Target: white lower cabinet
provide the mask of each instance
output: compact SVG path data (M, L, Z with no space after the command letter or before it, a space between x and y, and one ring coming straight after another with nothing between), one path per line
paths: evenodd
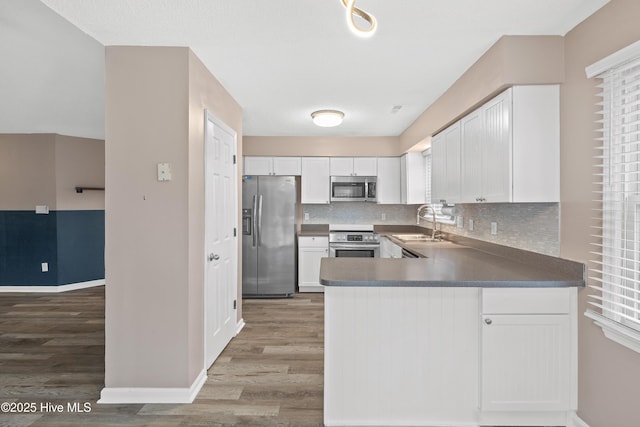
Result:
M324 287L320 284L319 279L320 267L321 259L329 256L328 241L328 237L324 236L302 236L298 238L298 282L299 292L324 292Z
M327 286L325 292L324 422L326 426L398 425L457 426L568 426L577 406L577 288L504 288L371 286L355 287Z
M480 402L482 411L567 411L571 409L575 391L572 387L574 373L572 366L576 365L576 343L572 333L572 288L555 289L482 289L481 337L481 395Z

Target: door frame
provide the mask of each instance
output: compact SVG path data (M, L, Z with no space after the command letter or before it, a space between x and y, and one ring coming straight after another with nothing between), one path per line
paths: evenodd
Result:
M238 305L241 303L238 300L238 269L239 265L238 244L238 213L239 215L238 204L239 197L238 190L238 139L237 132L214 114L205 108L204 113L204 142L203 150L204 174L203 178L204 182L203 190L204 194L204 233L206 237L207 225L207 213L206 188L207 184L206 180L208 168L207 155L207 135L208 137L207 123L210 121L216 126L221 128L233 136L233 156L235 156L235 161L233 167L233 178L234 182L233 187L233 223L236 231L236 235L231 245L232 257L232 293L236 302L235 309L234 336L237 335L238 325ZM208 323L207 304L208 297L207 282L207 264L206 259L207 255L206 240L205 236L202 252L204 275L203 287L204 287L203 309L204 331L204 366L205 372L210 366L208 363L207 347L208 333L207 327Z

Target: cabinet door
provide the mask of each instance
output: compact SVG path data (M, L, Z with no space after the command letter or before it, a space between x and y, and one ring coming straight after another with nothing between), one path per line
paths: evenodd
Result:
M377 159L377 204L400 204L401 202L400 164L400 157L382 157Z
M458 122L444 130L446 156L445 154L446 171L445 188L445 200L449 203L457 203L460 199L460 181L461 177L460 162L460 142L461 138L460 123Z
M325 157L304 157L301 161L301 204L328 204L330 201L330 165L329 158Z
M377 158L373 157L357 157L353 159L353 172L355 176L377 176Z
M431 200L427 203L440 203L440 201L446 199L446 159L445 140L444 134L442 132L432 137L431 144Z
M294 176L301 175L301 157L273 157L273 175Z
M330 157L330 176L353 176L353 157Z
M473 203L480 202L483 195L482 185L483 171L482 136L483 132L481 111L477 110L462 119L460 123L461 127L461 192L460 203Z
M250 156L244 156L244 164L243 175L271 175L273 171L272 162L272 157Z
M421 153L417 152L411 152L401 156L401 200L403 204L421 204L425 203L426 193L425 184L426 186L425 165L425 160Z
M313 248L307 248L299 247L298 266L298 284L301 289L306 286L320 286L319 276L320 270L321 259L328 256L328 247L322 248L317 247Z
M482 319L481 372L481 408L487 411L525 411L568 410L570 406L570 315L498 315L484 314Z
M484 131L482 152L483 188L482 201L493 203L500 202L510 202L512 198L512 158L511 111L511 90L507 90L481 107Z

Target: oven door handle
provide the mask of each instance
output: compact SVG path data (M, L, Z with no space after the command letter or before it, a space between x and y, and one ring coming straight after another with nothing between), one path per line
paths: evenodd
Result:
M378 248L381 246L378 244L354 244L330 243L329 247L339 249L373 249Z

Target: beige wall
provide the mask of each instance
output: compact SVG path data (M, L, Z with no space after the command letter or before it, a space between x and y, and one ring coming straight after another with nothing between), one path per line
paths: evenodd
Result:
M105 256L106 266L105 387L190 387L189 358L193 344L189 342L189 259L188 210L189 194L188 167L188 50L183 48L106 47L106 181ZM170 162L173 180L166 182L157 182L156 163Z
M279 137L245 136L243 146L244 155L286 156L398 156L402 154L399 148L399 137L305 137L285 136Z
M561 87L561 256L586 263L590 257L590 219L591 215L593 147L596 92L595 82L586 78L585 67L640 39L640 3L636 0L612 0L611 2L568 33L565 40L566 70L565 82ZM600 328L595 326L592 321L580 315L579 331L579 416L591 427L630 427L640 424L640 413L637 400L640 377L640 355L605 338ZM585 312L587 289L580 291L580 313Z
M50 210L104 210L104 192L88 192L81 194L75 193L75 186L79 185L100 187L104 187L104 141L100 140L53 134L0 134L0 210L35 210L35 205L48 205Z
M74 187L79 186L105 188L105 145L103 140L83 138L60 135L55 135L56 197L56 210L104 210L105 191L87 191L77 194Z
M404 131L400 137L400 150L404 152L410 150L413 146L442 129L470 110L507 87L517 84L530 84L561 83L564 77L564 67L563 38L559 36L504 36L497 42L474 64L439 98Z
M0 210L35 210L35 205L47 205L52 210L56 209L55 156L55 136L51 134L0 134L0 195Z
M204 367L204 110L207 109L237 131L241 145L242 115L240 107L188 48L172 47L108 47L106 51L106 139L106 280L108 284L106 296L106 343L105 384L107 388L124 387L186 388L191 386ZM171 163L172 181L157 182L156 165L161 162Z

